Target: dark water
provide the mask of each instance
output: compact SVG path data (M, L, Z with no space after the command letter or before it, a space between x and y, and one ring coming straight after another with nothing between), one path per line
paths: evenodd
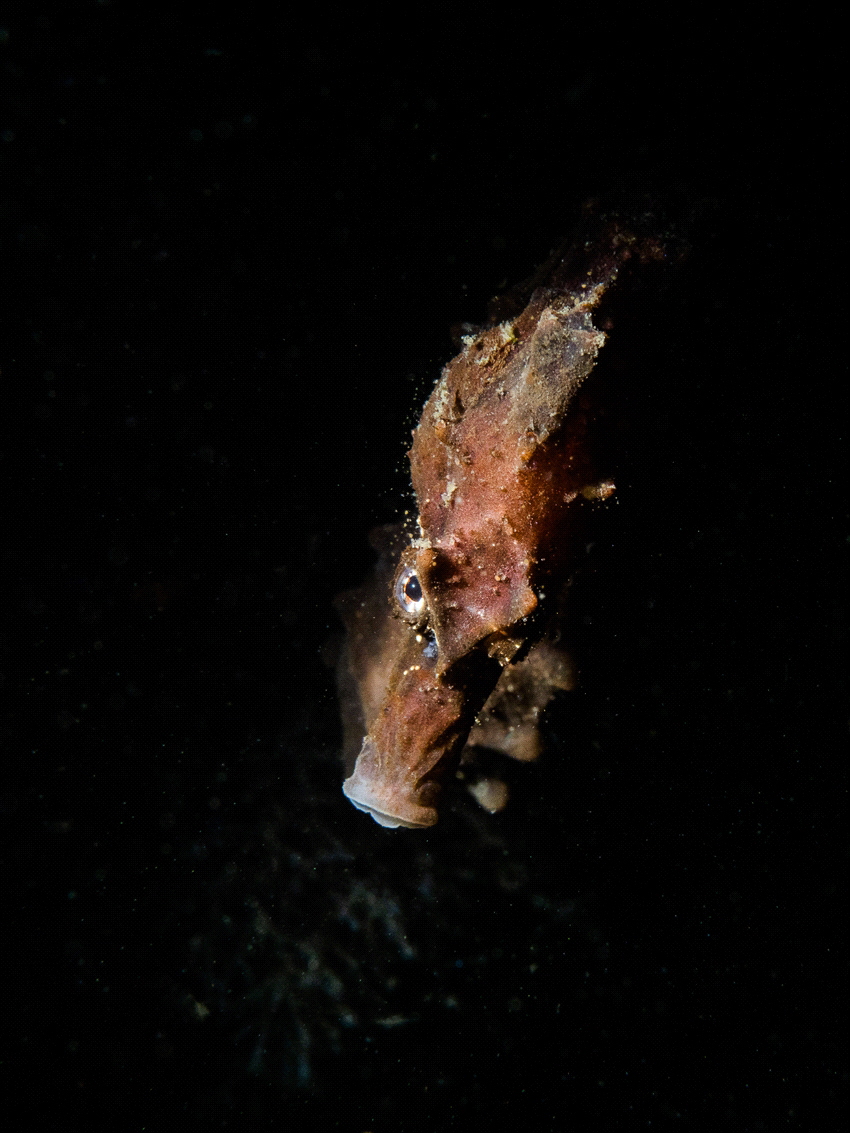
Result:
M804 72L792 37L759 54L714 29L718 54L699 66L669 28L612 42L591 28L420 27L413 38L364 26L298 29L242 6L214 20L104 4L42 6L10 19L3 39L4 313L2 342L5 611L2 717L9 1041L4 1064L33 1129L270 1128L425 1131L521 1124L526 1129L833 1129L844 1097L837 952L843 877L846 493L840 473L846 365L829 332L843 324L832 283L839 255L829 60ZM646 308L639 350L623 348L609 435L618 495L598 513L594 545L575 588L574 633L582 685L550 711L544 761L511 771L512 804L492 819L459 794L431 832L384 832L340 795L339 726L328 658L338 626L330 600L370 568L366 530L409 506L404 445L432 382L452 353L450 326L483 318L489 297L528 273L571 228L591 195L666 210L693 249L669 294Z

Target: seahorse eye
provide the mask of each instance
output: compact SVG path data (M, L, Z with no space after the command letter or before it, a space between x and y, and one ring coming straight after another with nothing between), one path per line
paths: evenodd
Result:
M417 617L425 610L425 600L421 585L415 571L412 567L406 567L397 579L395 587L395 596L404 613L413 617Z

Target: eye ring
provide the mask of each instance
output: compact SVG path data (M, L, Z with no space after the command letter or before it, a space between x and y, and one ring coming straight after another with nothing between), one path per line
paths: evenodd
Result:
M418 619L425 612L426 606L425 597L417 573L413 567L406 567L400 573L395 583L394 592L396 600L402 611L406 616Z

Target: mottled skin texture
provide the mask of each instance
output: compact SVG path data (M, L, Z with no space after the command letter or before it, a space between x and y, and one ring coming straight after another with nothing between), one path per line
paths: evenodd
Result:
M344 734L343 760L349 775L353 770L367 734L386 700L387 691L397 671L421 663L422 644L403 619L393 616L388 600L401 551L410 542L400 524L373 529L369 539L379 556L374 573L360 588L340 594L335 603L348 631L336 666ZM539 755L541 746L538 726L541 712L557 690L568 690L574 686L573 666L567 653L548 637L532 645L526 658L495 671L498 683L475 716L463 752L463 760L473 760L479 749L499 752L519 761L532 761ZM505 785L483 774L479 767L466 765L463 774L470 791L487 810L500 810L508 798Z
M600 482L590 460L587 439L590 403L582 391L606 338L593 316L627 260L659 257L658 243L639 240L611 221L596 241L555 256L520 313L464 338L463 350L444 370L423 411L409 455L418 508L418 533L407 539L387 528L378 537L383 598L367 587L341 597L339 607L349 633L340 669L343 705L348 704L346 745L350 754L365 731L355 765L343 788L350 800L385 826L427 827L435 823L443 781L457 768L466 740L525 759L537 756L537 716L556 688L572 687L572 672L565 655L544 640L547 600L556 598L575 561L584 501L609 496L614 486ZM396 555L398 564L391 579L389 563Z

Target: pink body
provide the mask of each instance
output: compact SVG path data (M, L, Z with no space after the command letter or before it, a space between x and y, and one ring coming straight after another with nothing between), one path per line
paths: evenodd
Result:
M594 323L594 312L627 258L646 249L615 224L609 226L594 252L559 256L520 314L465 338L462 352L446 366L423 411L409 455L418 508L418 531L409 539L384 531L381 599L367 588L342 597L339 605L348 631L343 688L366 734L344 792L355 805L386 826L428 827L437 821L437 804L446 775L454 771L477 717L478 741L526 759L536 754L536 713L555 687L570 687L570 671L564 656L539 640L547 627L540 614L546 596L556 598L575 561L583 500L607 497L614 486L597 481L587 450L589 404L581 390L607 337ZM534 705L534 738L514 726L498 740L481 709L513 682ZM390 557L395 554L399 563L391 576Z

